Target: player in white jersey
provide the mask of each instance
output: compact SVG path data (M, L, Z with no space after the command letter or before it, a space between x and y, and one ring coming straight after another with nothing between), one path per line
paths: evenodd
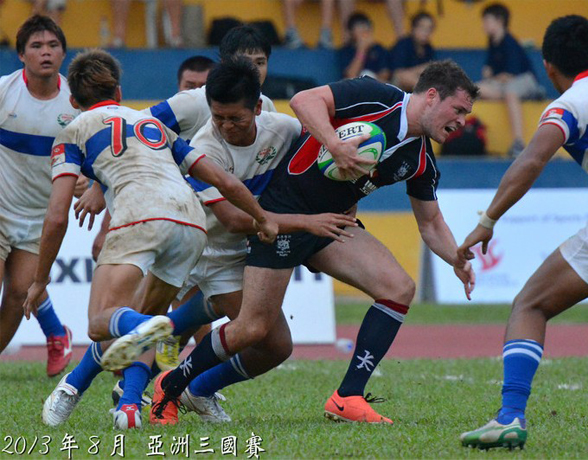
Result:
M190 145L242 180L255 196L259 196L269 182L275 169L302 131L298 120L287 115L262 111L259 96L258 72L249 60L241 58L231 61L224 61L212 71L206 91L212 117L193 139ZM218 189L202 182L190 180L205 206L208 234L208 244L182 291L198 285L213 309L200 308L189 315L191 322L207 323L212 320L226 315L233 319L238 315L242 298L243 273L246 254L246 234L255 232L250 218L226 201ZM217 404L215 394L222 387L263 374L282 362L291 354L292 344L286 321L282 313L277 320L277 326L255 347L237 355L209 374L205 374L185 392L183 398L185 406L197 412L205 421L226 421L231 420ZM280 226L280 233L304 230L322 236L331 236L337 239L342 235L351 235L342 228L355 223L354 217L337 214L303 215L274 215ZM187 326L182 320L187 305L169 314L175 325L174 335L182 335Z
M110 188L114 193L113 212L111 226L93 276L89 308L89 336L95 343L84 356L92 367L98 364L108 368L108 351L100 358L105 344L96 343L115 337L125 336L125 341L118 341L110 348L136 358L163 336L168 335L172 327L171 319L162 316L150 317L136 312L128 307L150 302L159 304L164 311L176 295L206 243L205 218L200 204L183 178L184 173L216 185L229 200L252 217L265 239L274 240L278 226L260 207L255 199L239 180L225 172L202 154L198 153L159 121L144 114L118 105L121 95L119 84L120 68L114 58L104 51L97 50L80 54L70 63L68 80L72 91L72 102L84 112L55 139L51 158L53 182L49 206L43 229L38 266L24 306L27 317L35 310L41 295L49 281L49 273L67 229L67 219L76 179L80 172ZM71 412L82 392L75 382L75 371L64 378L46 402L43 414L44 422L53 425L61 423ZM125 428L141 425L139 393L136 401L115 411L115 425ZM136 298L137 288L146 276L142 299Z
M69 100L70 92L64 77L58 73L66 52L66 42L62 31L50 18L42 16L33 16L22 25L17 34L17 52L25 67L0 78L0 275L0 285L3 289L3 296L0 308L0 353L10 343L19 326L23 316L22 305L26 296L26 290L31 283L38 259L41 231L51 189L50 157L52 144L55 137L79 113L71 105ZM58 318L46 292L36 317L47 339L48 351L47 374L52 377L63 371L71 359L71 332Z
M525 412L533 378L542 356L547 321L588 297L588 226L586 226L552 253L534 273L514 300L506 331L503 352L504 378L502 393L502 406L496 418L481 428L461 435L462 445L482 448L523 446L527 438ZM493 200L477 226L468 236L457 252L463 262L474 257L470 248L481 242L484 254L493 235L494 224L509 209L523 197L559 148L563 147L582 168L588 172L588 20L580 16L566 16L553 21L545 33L542 50L546 72L555 87L562 95L547 107L542 116L537 130L531 142L505 173Z

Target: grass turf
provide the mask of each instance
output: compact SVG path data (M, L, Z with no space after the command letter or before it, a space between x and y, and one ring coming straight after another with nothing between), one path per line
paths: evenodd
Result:
M254 433L262 438L263 458L335 458L346 457L401 458L585 458L588 451L588 438L585 431L588 421L588 406L581 387L588 378L588 358L568 358L544 361L538 371L528 412L529 438L525 450L512 452L502 449L485 452L461 447L458 440L460 432L476 428L492 417L500 402L501 361L495 359L383 361L367 390L389 399L375 408L395 421L395 426L373 426L350 424L336 424L322 418L323 403L338 384L346 369L345 362L327 362L289 361L269 374L224 390L228 400L224 406L233 419L233 423L221 426L201 423L194 413L180 415L181 423L173 427L151 427L144 419L144 429L125 432L125 458L146 458L150 450L150 436L161 436L162 446L160 450L170 456L174 437L191 435L190 457L219 456L222 437L236 436L238 440L237 458L247 458L246 441ZM3 399L3 419L0 425L0 458L15 458L15 441L20 436L27 441L26 450L30 449L35 437L51 436L50 451L46 456L39 455L40 443L34 448L28 458L67 458L67 451L60 451L65 434L74 435L79 449L72 451L72 458L111 458L115 434L108 411L111 406L110 392L116 380L108 373L101 374L84 396L68 422L56 428L45 427L41 421L42 402L58 382L44 377L44 363L1 363L0 376ZM94 456L88 453L91 435L100 438L100 452ZM215 454L195 454L194 450L214 448ZM200 437L209 437L209 447L200 447ZM21 438L17 449L22 449L24 443Z

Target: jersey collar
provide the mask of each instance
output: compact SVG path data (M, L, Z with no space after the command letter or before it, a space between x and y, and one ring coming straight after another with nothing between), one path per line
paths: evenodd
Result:
M25 69L23 68L22 72L22 76L26 87L28 87L28 79L26 75ZM58 90L62 89L61 88L61 78L58 74L57 85Z
M582 72L575 77L574 82L578 81L584 78L588 77L588 70Z
M118 106L120 105L119 103L113 100L105 100L93 105L87 109L90 110L100 107L114 105Z

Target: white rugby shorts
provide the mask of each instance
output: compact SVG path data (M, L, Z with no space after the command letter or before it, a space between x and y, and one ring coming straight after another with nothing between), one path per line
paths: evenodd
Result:
M35 218L29 218L14 214L4 208L0 208L0 260L6 261L12 249L17 249L26 251L37 255L39 254L40 242L44 220L43 217Z
M559 249L563 257L580 277L585 282L588 284L588 224L560 245Z

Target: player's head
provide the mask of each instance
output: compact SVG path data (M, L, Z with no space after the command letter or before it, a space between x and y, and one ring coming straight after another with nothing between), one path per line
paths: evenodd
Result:
M65 56L67 46L64 34L60 27L50 18L46 16L34 15L22 24L17 33L16 38L16 47L19 58L24 64L28 76L33 76L45 77L57 74Z
M268 61L271 54L271 43L256 28L246 25L232 28L223 38L219 47L220 60L225 61L240 55L247 57L257 66L260 78L260 84L264 84L267 74Z
M119 62L110 54L103 50L96 49L79 53L71 62L68 69L68 82L72 97L79 107L83 109L87 109L93 105L108 100L120 101L121 96L120 87L120 82L121 68Z
M588 70L588 20L584 17L576 15L571 15L556 19L550 24L545 33L543 41L542 52L547 73L558 91L563 92L564 89L559 82L558 73L569 79L572 79L581 73Z
M223 61L210 72L206 87L206 96L211 112L211 119L223 138L229 143L235 145L251 145L255 139L256 130L255 117L260 114L261 108L259 74L257 69L248 58L236 57L234 59Z
M214 67L215 63L213 60L207 57L196 55L198 56L193 56L183 61L178 70L177 74L178 86L178 90L181 91L203 87L206 81L209 71Z
M423 110L420 114L419 122L425 134L429 137L440 143L444 142L450 133L465 123L465 116L471 112L473 103L479 94L479 89L456 63L450 60L444 60L429 64L422 73L414 89L414 95L423 102Z
M493 3L484 8L482 12L483 27L487 35L493 36L509 28L510 12L506 6L500 3Z
M435 21L432 15L426 12L421 12L414 15L411 19L411 34L414 40L419 44L424 45L430 43L431 37L434 31L435 27Z

